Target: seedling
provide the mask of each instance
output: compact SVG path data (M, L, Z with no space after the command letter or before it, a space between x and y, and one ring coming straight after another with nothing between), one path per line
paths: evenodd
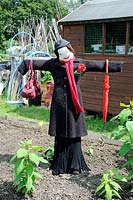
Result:
M89 147L87 151L87 155L92 156L93 156L93 154L94 152L92 147Z
M116 171L117 173L119 169L118 168L114 168L114 169L107 171L109 172L104 173L102 178L101 181L100 185L97 187L96 192L97 194L98 192L98 196L103 197L104 197L105 200L112 200L113 197L117 197L118 199L122 199L120 195L119 196L119 191L122 190L121 186L115 181L117 180L127 182L127 180L121 175L116 174Z
M40 121L38 122L40 129L40 130L43 135L44 130L43 129L44 121Z
M53 158L54 154L54 145L49 146L47 149L46 149L44 153L44 157L48 160L51 160Z
M41 179L43 178L42 173L41 175L37 169L37 168L40 163L40 162L47 163L49 162L41 156L40 156L38 152L40 151L44 151L46 149L40 146L33 146L31 140L27 140L29 141L21 142L21 147L11 159L9 163L14 164L14 178L13 183L15 187L17 192L21 192L25 194L28 193L32 192L35 188L35 183L36 179L40 178Z

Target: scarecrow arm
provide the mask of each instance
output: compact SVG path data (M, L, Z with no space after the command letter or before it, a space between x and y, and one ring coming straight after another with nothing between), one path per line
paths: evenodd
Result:
M42 58L37 57L36 58L32 58L33 62L33 69L36 70L45 70L49 71L49 67L51 59L50 57L40 57ZM31 58L23 60L19 67L18 66L18 71L23 75L27 73L29 67L30 59Z
M86 71L95 72L106 72L106 62L104 61L99 61L85 60L84 63L86 66ZM109 65L108 72L121 72L122 70L122 68L123 62L111 61L109 61Z

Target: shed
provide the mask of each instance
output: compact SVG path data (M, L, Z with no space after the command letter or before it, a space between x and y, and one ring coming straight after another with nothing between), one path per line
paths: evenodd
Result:
M108 113L115 115L122 109L120 106L120 102L129 103L129 100L133 99L133 0L127 0L129 1L121 0L90 0L83 4L78 8L59 21L58 25L62 27L62 34L64 38L70 41L72 45L76 52L76 57L82 58L86 60L106 60L107 58L111 61L123 61L123 69L121 73L110 73L110 81L109 104ZM82 77L81 82L81 86L83 97L84 108L91 111L102 112L103 92L103 85L104 73L100 73L88 72Z

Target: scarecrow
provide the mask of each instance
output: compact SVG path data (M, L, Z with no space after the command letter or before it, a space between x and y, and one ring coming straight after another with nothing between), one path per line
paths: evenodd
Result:
M49 135L55 137L55 143L54 156L50 168L52 170L52 174L55 175L66 173L78 174L86 170L90 170L86 163L82 152L81 143L81 137L86 136L87 132L85 121L81 92L79 84L80 79L82 73L85 73L85 71L105 72L105 61L86 61L74 58L74 51L69 41L62 39L55 43L55 58L43 58L39 59L37 58L33 58L33 66L34 70L43 70L50 71L53 77L54 81L54 88L51 105L50 112ZM30 61L29 58L24 60L18 68L19 72L23 75L28 71L28 66ZM121 63L114 62L110 63L109 68L109 72L121 72Z

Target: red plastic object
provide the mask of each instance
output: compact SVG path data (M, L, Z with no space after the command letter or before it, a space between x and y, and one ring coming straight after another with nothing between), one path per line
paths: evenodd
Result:
M106 74L104 78L104 84L103 99L103 116L102 119L104 123L105 121L105 124L107 119L108 105L108 96L110 85L109 84L109 80L108 69L109 61L107 58L106 63Z

